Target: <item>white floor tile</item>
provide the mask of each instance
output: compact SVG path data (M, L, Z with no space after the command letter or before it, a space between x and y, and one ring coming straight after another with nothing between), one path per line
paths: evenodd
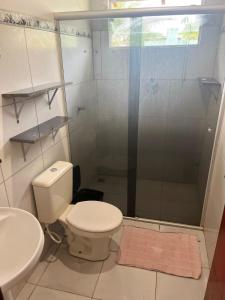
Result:
M49 263L53 263L55 261L56 257L56 255L55 255L58 248L58 246L57 244L53 244L49 249L43 256L40 260L40 261L35 268L30 276L27 281L28 282L32 284L37 284L39 281L41 277L47 268Z
M33 291L35 287L34 285L27 283L16 298L16 300L25 300L29 299L29 298Z
M133 226L138 227L155 230L159 230L159 225L147 222L138 221L134 220L124 219L123 224L123 226L125 225ZM110 245L110 250L113 251L118 251L122 234L123 227L113 235Z
M203 269L201 277L199 280L192 279L179 277L165 274L161 273L157 273L157 281L156 296L156 300L203 300L208 279L209 273L209 269Z
M200 244L200 251L202 263L202 267L208 268L209 266L207 254L205 243L204 233L202 231L198 230L194 230L186 228L176 227L172 226L168 226L160 225L160 231L167 232L181 232L191 234L197 236Z
M50 288L73 293L89 297L91 297L94 291L95 286L102 266L102 262L92 262L80 259L72 256L68 253L66 245L62 245L56 255L56 260L50 264L39 282L39 285Z
M30 300L89 300L91 298L84 297L79 295L71 294L73 293L64 292L47 288L41 287L37 287L30 298Z
M107 300L154 300L155 297L156 274L157 273L141 269L129 267L118 265L115 262L116 258L116 254L112 253L108 259L104 263L102 271L100 275L94 295L94 298L98 299Z

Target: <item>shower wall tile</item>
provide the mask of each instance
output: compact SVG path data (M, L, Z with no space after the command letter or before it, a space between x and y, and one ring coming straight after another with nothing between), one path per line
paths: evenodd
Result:
M104 117L99 120L98 127L97 126L98 130L97 140L98 146L103 147L108 147L109 149L113 149L122 148L127 149L128 137L128 121L127 119L119 118L110 118Z
M126 80L98 80L97 82L98 98L98 103L99 113L98 111L99 116L104 115L102 116L107 116L120 118L123 117L127 117L128 109L128 81Z
M96 111L97 107L96 102L97 102L96 95L96 87L94 81L90 81L88 82L84 82L76 85L70 86L66 88L66 96L68 115L72 120L70 123L70 129L71 131L75 130L81 126L94 126L94 123L96 123Z
M32 162L13 176L6 180L6 186L7 192L9 199L10 206L19 208L24 209L36 215L36 211L34 197L31 183L34 178L43 170L43 161L41 157L39 157Z
M167 114L169 102L170 86L170 81L168 80L145 79L141 81L140 86L140 101L139 112L140 116L157 117L165 117Z
M170 117L167 121L167 126L166 149L173 152L180 153L200 153L202 148L204 128L204 124L202 119L194 118L190 118Z
M1 84L0 89L0 105L6 105L12 102L8 99L2 99L1 94L4 93L9 92L20 89L27 88L31 86L31 81L29 68L28 59L26 51L26 42L24 34L24 28L15 27L1 24L0 27L1 44L0 53L0 80ZM16 52L14 51L16 47Z
M141 69L140 77L141 75L141 80L155 78L156 71L156 67L157 49L159 48L153 47L142 47L141 50Z
M63 62L63 67L65 76L65 80L73 82L73 85L66 87L66 100L68 115L71 119L69 123L70 142L71 158L74 165L79 164L81 171L82 187L88 187L91 181L96 174L96 137L97 119L96 115L97 111L96 83L93 79L94 74L93 69L93 58L94 60L92 39L61 35L62 54ZM74 22L75 27L77 27L77 22Z
M72 160L74 164L79 164L81 170L82 184L83 187L88 187L94 175L96 175L96 131L94 130L90 127L80 127L70 133L70 138L71 144L70 142Z
M185 63L186 55L185 47L145 47L141 49L141 79L148 79L152 78L157 79L181 79L183 76Z
M200 44L196 47L189 47L187 53L186 76L185 74L186 79L196 79L200 77L212 77L215 65L215 61L217 52L217 48L219 35L219 27L215 26L206 26L201 33L200 40Z
M127 174L127 166L128 168L127 161L127 153L128 152L123 149L119 148L117 150L113 149L109 149L108 147L98 147L97 156L97 162L98 174L110 176L126 176Z
M170 86L168 110L168 114L177 116L177 115L185 117L205 118L207 110L207 100L202 94L198 80L194 80L176 81L174 80L170 82Z
M83 82L92 80L93 78L92 52L92 40L87 38L82 38L61 34L60 37L61 38L62 52L64 75L65 81L72 82L75 84Z
M128 128L128 84L127 80L97 80L98 98L98 113L97 136L97 152L98 168L101 174L114 175L125 175L127 168L127 150Z
M185 155L182 153L165 153L164 160L164 180L171 182L191 183L196 184L198 175L199 157L199 153L187 153L189 154Z
M101 40L101 32L99 31L94 31L93 34L93 49L94 67L94 78L97 79L101 79L102 73L102 61Z
M0 186L0 207L8 207L9 205L9 204L6 192L4 183L1 183Z
M154 61L155 65L155 74L154 78L159 79L181 79L183 76L185 61L185 55L186 53L185 48L187 47L160 47L157 49L156 60Z
M139 120L138 139L138 151L148 152L151 151L160 151L165 148L166 129L167 125L167 120L166 118L162 118L146 117L139 116Z
M110 47L109 42L109 33L105 31L101 31L101 38L102 70L102 79L128 79L128 74L129 68L128 70L129 60L129 48L124 48Z
M165 157L165 153L161 151L151 151L147 152L140 149L138 152L137 174L137 175L139 179L141 179L162 180L163 177L164 179L164 175L165 169L164 171Z

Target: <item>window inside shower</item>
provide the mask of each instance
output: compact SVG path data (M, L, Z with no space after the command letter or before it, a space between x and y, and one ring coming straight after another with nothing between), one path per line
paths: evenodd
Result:
M167 16L147 18L141 19L142 22L141 27L141 32L142 46L167 46L192 45L196 45L199 43L201 20L199 16L188 15L184 16ZM145 1L140 0L138 1L116 1L112 0L108 3L111 9L146 8L145 7L173 6L192 5L201 5L202 0L188 0L184 1L174 0L159 0L151 1L153 0ZM109 38L111 47L129 47L130 43L130 31L131 27L130 23L130 19L121 18L109 19Z
M175 222L192 225L199 225L201 216L220 105L223 80L220 67L224 50L222 41L223 15L192 15L188 16L170 16L177 28L181 28L181 20L198 20L199 29L198 40L194 34L191 41L178 45L178 39L167 36L163 42L151 33L167 21L160 17L146 17L110 19L90 19L71 21L60 21L62 57L65 81L74 82L71 86L66 87L66 97L68 114L71 119L69 127L72 163L81 167L81 187L96 189L104 192L104 200L120 208L124 215L149 219ZM118 36L125 34L127 38L121 39L116 43L127 43L126 46L112 45L112 32L111 23L115 20L126 25L126 32L117 27ZM122 3L148 2L150 1L114 1L115 5ZM174 5L175 1L157 1L165 5ZM144 43L143 37L146 32L151 38ZM189 4L198 5L200 1L188 1Z

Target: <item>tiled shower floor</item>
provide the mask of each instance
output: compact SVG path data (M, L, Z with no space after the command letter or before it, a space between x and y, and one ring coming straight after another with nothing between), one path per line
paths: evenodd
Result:
M198 280L178 277L157 272L130 267L123 266L115 264L115 260L119 247L120 239L122 230L114 235L110 247L110 255L108 259L103 262L90 262L73 257L68 254L66 244L59 246L53 246L38 265L17 298L17 300L25 300L29 299L34 300L89 300L93 299L106 300L203 300L209 272L208 261L205 246L204 236L202 231L135 221L126 219L123 224L163 231L184 232L188 232L194 234L198 237L201 253L202 265L202 277Z
M201 207L198 199L197 188L195 184L186 184L170 182L154 181L151 180L137 179L136 206L136 216L142 218L166 221L191 225L200 225ZM91 188L98 189L104 192L104 201L108 202L118 207L122 210L124 215L126 215L127 205L127 179L124 177L100 176L97 180L91 184Z

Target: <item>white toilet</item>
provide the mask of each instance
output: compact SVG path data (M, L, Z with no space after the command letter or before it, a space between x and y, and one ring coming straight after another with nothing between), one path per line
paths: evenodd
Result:
M33 180L33 186L37 208L39 221L45 224L51 224L59 220L65 229L70 254L82 258L93 261L103 260L107 258L109 254L109 245L111 237L115 232L119 230L122 223L123 216L120 210L114 206L105 202L91 201L80 202L74 205L70 204L72 200L72 170L73 166L71 163L67 162L58 161Z

